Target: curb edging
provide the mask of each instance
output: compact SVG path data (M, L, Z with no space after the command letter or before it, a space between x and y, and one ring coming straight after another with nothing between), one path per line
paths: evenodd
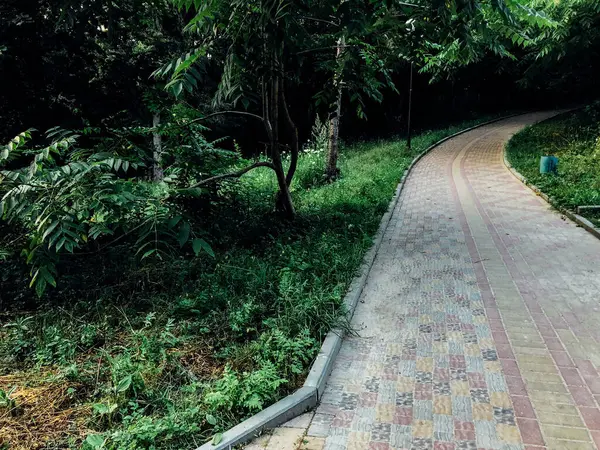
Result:
M221 441L214 446L210 441L195 449L197 450L230 450L235 446L243 443L259 435L264 431L274 428L313 408L319 403L335 360L341 346L345 331L339 329L329 331L321 347L320 351L312 365L303 387L260 412L223 433ZM520 115L525 113L516 113L490 120L459 131L440 140L430 146L414 158L403 174L394 194L382 219L373 240L373 244L365 255L357 276L353 280L343 302L347 310L348 322L352 319L357 305L364 288L394 211L398 203L407 178L414 167L425 155L443 143L455 137L481 127Z
M514 176L526 186L532 190L536 195L540 197L553 208L567 217L581 227L600 240L600 228L595 227L589 220L570 210L559 206L557 202L539 189L537 186L530 182L511 165L507 158L506 145L503 151L503 161L506 167L513 176Z

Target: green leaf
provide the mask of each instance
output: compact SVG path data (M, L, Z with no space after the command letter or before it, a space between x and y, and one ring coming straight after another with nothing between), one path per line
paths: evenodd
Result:
M120 380L116 388L116 391L121 393L127 391L130 387L132 383L132 377L133 376L129 375Z
M190 232L190 226L189 222L185 221L181 224L180 230L179 228L178 240L180 247L183 247L188 240L189 240Z
M47 284L46 280L43 278L38 278L35 285L35 290L37 295L41 298L43 295L45 291Z
M179 97L179 96L181 93L183 88L183 84L182 81L178 81L173 87L173 93L175 97Z
M54 287L56 287L56 282L54 278L46 267L41 267L40 270L40 274L47 283Z
M152 249L147 251L143 254L143 255L141 259L142 260L156 252L156 249Z
M99 449L103 448L106 440L103 436L104 435L96 434L94 435L88 435L85 441L86 444L90 446L94 449Z
M214 435L212 441L212 445L218 445L223 439L223 433L218 433Z
M173 228L177 225L182 218L181 216L176 216L171 218L170 218L168 222L168 228L172 229Z
M52 231L56 228L59 223L59 221L55 221L57 222L52 222L45 231L42 236L42 241L44 241Z
M37 269L33 274L32 278L31 279L29 287L33 287L35 283L40 272L40 269ZM29 253L32 254L33 252Z
M215 426L217 422L216 418L212 415L210 414L206 414L206 420L208 424Z
M200 252L200 250L204 250L207 253L212 257L213 257L215 256L214 252L210 246L204 239L197 238L193 240L192 244L193 250L196 256L198 256Z
M56 245L56 251L58 252L62 247L65 243L67 239L64 235L58 242Z

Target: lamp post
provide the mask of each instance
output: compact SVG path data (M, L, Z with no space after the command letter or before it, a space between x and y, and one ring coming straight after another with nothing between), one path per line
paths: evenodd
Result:
M412 102L413 80L413 62L411 62L410 67L409 91L408 106L408 113L407 136L407 146L410 151L411 147L411 112Z

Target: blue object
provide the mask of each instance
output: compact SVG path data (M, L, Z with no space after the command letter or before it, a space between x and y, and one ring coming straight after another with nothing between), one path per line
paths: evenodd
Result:
M555 173L557 172L558 162L558 158L554 156L542 156L540 162L540 173Z

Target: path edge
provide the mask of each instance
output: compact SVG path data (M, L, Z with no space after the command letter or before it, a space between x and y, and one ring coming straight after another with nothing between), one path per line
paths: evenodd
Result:
M574 222L580 227L584 229L597 238L600 239L600 228L595 227L594 224L585 218L571 210L562 207L551 197L546 194L514 168L508 160L506 148L510 139L504 146L502 154L504 164L510 173L554 209L567 217ZM556 116L556 115L548 118L547 120Z
M220 442L215 445L209 441L194 450L230 450L234 447L258 436L263 432L276 427L312 409L319 403L344 337L345 331L339 328L329 331L324 340L319 353L312 365L303 387L272 405L223 433ZM525 114L521 112L499 117L467 128L441 139L430 146L414 158L403 174L385 213L382 217L378 230L374 237L372 245L363 258L358 274L354 278L343 301L346 308L348 321L352 319L357 305L364 288L394 211L398 203L406 181L415 165L427 154L440 145L453 138L473 130L510 118Z

